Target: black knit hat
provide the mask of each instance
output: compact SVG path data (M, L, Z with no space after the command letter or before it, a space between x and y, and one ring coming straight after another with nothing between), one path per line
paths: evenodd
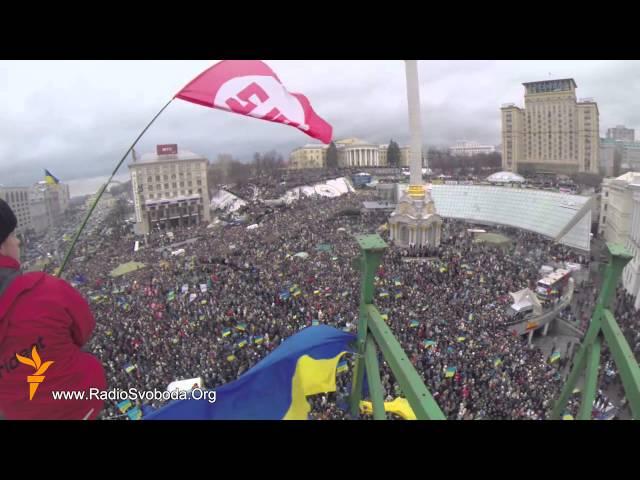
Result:
M17 225L17 220L15 215L10 207L4 200L0 198L0 244L2 244L6 239L15 229Z

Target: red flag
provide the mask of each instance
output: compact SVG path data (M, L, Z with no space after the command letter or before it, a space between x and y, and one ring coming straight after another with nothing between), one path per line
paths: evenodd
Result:
M256 60L225 60L207 69L181 90L175 97L204 106L228 111L239 114L294 126L308 135L329 144L332 137L332 127L315 113L305 95L288 92L273 71L263 62Z

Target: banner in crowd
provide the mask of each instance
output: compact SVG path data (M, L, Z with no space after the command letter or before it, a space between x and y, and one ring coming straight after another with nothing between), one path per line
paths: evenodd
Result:
M346 352L353 352L352 345L357 335L342 332L332 327L322 325L307 328L283 341L277 348L256 365L234 381L217 388L217 400L214 404L206 400L179 400L171 403L151 414L145 419L156 420L182 419L186 420L243 419L247 420L270 419L307 419L311 407L305 397L321 393L334 392L336 388L336 372L339 361Z

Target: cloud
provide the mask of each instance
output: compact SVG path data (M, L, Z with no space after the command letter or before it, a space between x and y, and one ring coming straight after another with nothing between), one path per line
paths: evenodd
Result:
M64 180L109 174L141 130L174 93L213 62L208 61L4 61L0 63L0 100L5 108L0 114L0 183L8 185L28 184L42 178L42 168L48 168ZM482 61L420 61L419 68L421 91L423 138L428 145L447 145L463 139L495 144L500 142L500 105L509 102L523 105L523 82L554 78L574 78L578 85L578 97L593 97L599 103L601 135L610 127L621 123L631 128L640 128L640 110L629 108L640 95L640 61ZM302 61L266 60L290 91L303 93L309 98L316 112L333 125L335 138L355 136L375 142L387 142L391 137L403 145L409 142L404 63L400 60L378 61L339 60L333 61ZM158 143L173 143L214 160L222 152L249 162L254 152L276 149L286 156L292 148L315 140L292 128L205 108L177 100L158 119L136 147L139 153L153 151Z

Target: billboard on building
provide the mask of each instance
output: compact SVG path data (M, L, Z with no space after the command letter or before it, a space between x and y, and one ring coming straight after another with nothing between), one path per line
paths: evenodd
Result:
M177 155L178 151L178 149L177 144L165 144L163 145L157 145L157 155Z

